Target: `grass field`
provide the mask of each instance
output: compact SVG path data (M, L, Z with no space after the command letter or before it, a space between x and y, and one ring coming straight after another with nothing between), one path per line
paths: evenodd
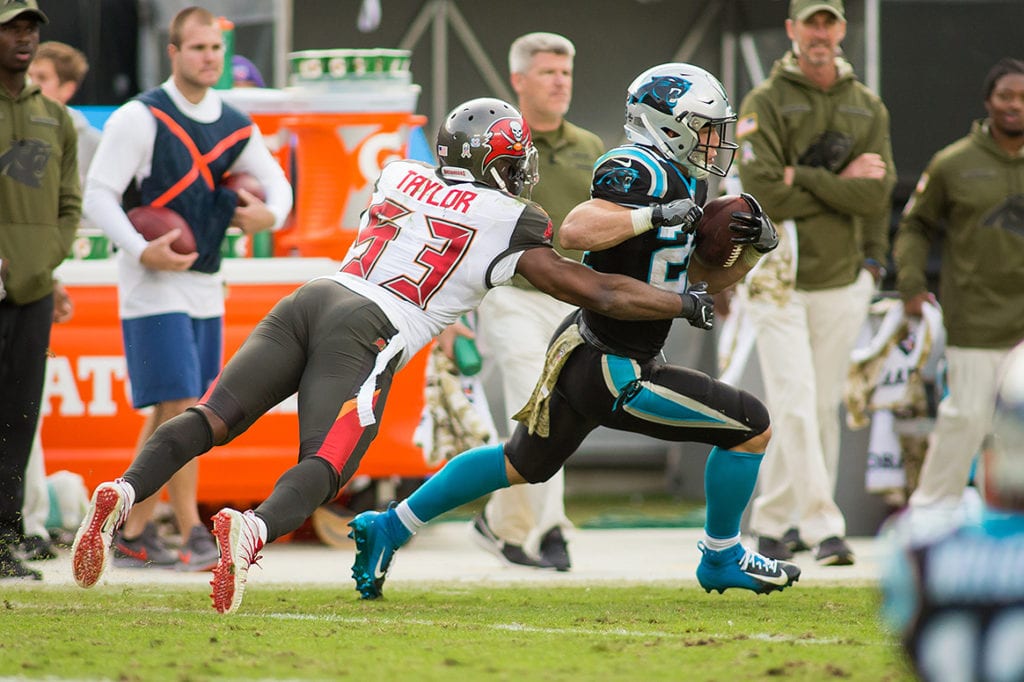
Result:
M802 587L763 597L735 591L710 596L694 586L574 587L392 587L383 601L361 602L347 589L262 587L249 593L240 612L222 617L206 607L205 588L149 585L137 587L99 587L86 592L72 587L18 587L4 591L0 613L0 677L21 679L198 680L679 680L912 680L893 641L877 624L877 591L872 587Z

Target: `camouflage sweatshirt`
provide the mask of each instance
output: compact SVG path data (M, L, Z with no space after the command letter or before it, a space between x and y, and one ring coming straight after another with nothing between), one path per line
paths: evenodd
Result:
M904 210L895 242L894 257L898 269L897 286L904 300L926 291L926 264L931 243L941 241L941 263L939 293L949 346L1006 349L1024 339L1024 155L1011 156L992 139L985 121L975 121L969 134L934 154Z
M827 90L822 90L802 74L791 52L774 64L770 77L743 98L737 126L737 137L740 144L738 171L744 190L754 195L774 221L795 220L798 238L798 260L796 284L797 289L819 290L852 284L866 258L887 262L891 196L896 179L890 140L889 113L879 97L857 80L850 63L837 58L838 80ZM889 169L884 179L844 179L838 175L848 162L865 152L880 154ZM796 170L792 187L783 183L784 167L793 166Z

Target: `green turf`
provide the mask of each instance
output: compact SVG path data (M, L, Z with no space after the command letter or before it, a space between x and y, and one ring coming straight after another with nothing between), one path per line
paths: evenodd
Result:
M695 587L439 587L432 589L390 586L385 600L360 602L349 589L259 587L248 592L239 613L224 616L214 613L202 587L150 586L125 588L101 587L86 591L75 588L21 587L5 590L0 609L0 677L66 679L157 680L545 680L723 680L911 680L892 640L877 626L877 591L870 587L798 587L763 597L737 591L709 595Z

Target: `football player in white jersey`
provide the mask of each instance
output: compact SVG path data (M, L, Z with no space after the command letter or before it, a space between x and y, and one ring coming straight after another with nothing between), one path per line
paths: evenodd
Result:
M518 196L536 180L536 160L529 130L514 106L497 99L476 99L456 107L442 123L437 140L438 167L414 161L395 161L383 168L355 239L338 274L310 281L279 302L258 325L224 369L214 386L196 406L158 428L121 479L98 485L73 547L73 573L78 584L88 588L97 582L106 566L111 537L134 503L153 495L183 465L205 452L238 436L270 408L297 391L300 428L299 462L281 476L269 498L255 509L244 512L226 508L214 515L214 532L221 552L211 585L214 609L230 613L240 605L248 569L263 545L298 528L319 506L333 499L354 472L378 429L394 373L437 334L475 306L489 289L507 282L517 272L550 296L614 317L641 320L685 318L695 324L710 325L712 298L700 287L678 293L655 288L628 276L604 275L558 255L550 245L551 223L541 207ZM685 216L668 210L659 219L665 224L679 224Z

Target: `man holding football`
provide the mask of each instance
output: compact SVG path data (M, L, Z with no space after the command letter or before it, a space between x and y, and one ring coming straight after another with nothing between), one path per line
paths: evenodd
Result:
M229 223L251 234L282 225L292 206L292 189L249 117L223 102L212 88L223 70L223 38L216 18L206 9L191 7L180 11L170 23L168 52L172 77L119 108L109 119L89 172L83 207L90 222L101 227L118 247L118 298L125 352L134 408L151 407L138 439L140 448L159 425L182 412L201 396L221 369L224 290L220 270L220 246ZM168 493L184 543L179 554L170 551L161 541L151 520L158 496L138 505L116 537L115 564L127 567L165 566L188 570L208 570L217 563L216 545L197 512L198 465L192 461L170 480ZM139 204L171 208L184 218L197 240L197 252L178 254L170 247L182 230L175 229L149 242L132 227L121 201L127 188L137 189ZM228 172L248 172L259 179L266 191L266 204L249 192L229 190L220 184Z
M706 591L740 588L762 593L784 589L800 577L799 567L751 552L740 543L740 520L755 485L759 466L770 436L768 410L755 397L691 369L668 365L659 356L672 322L667 318L627 321L587 305L565 318L550 346L543 373L527 406L515 418L521 422L507 443L480 447L458 455L409 497L385 512L364 512L351 521L357 552L352 572L362 598L379 598L393 554L424 524L444 512L501 487L546 480L559 470L588 434L599 425L674 441L695 441L713 445L704 474L708 513L697 578ZM563 247L589 251L584 261L593 271L618 275L684 296L702 296L728 285L778 243L775 229L752 197L747 198L751 211L732 213L733 242L744 244L743 267L734 270L710 268L691 258L709 174L726 175L735 145L726 141L726 127L736 120L721 84L710 73L689 64L659 65L640 74L628 88L625 131L632 143L606 152L595 164L590 199L572 210L562 224L560 237ZM711 308L703 318L689 318L697 328L711 329Z

